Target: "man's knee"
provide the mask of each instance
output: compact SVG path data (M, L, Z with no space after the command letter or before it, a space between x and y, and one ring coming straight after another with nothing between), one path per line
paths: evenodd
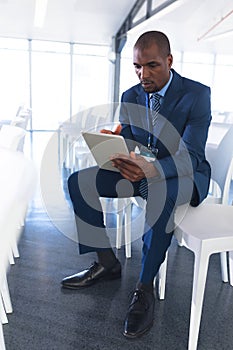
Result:
M71 198L72 198L74 193L77 192L78 186L78 172L74 172L76 173L72 173L69 177L67 182L68 186L68 188Z

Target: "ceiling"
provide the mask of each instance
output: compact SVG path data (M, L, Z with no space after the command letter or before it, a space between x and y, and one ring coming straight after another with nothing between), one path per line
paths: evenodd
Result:
M107 44L111 43L111 37L116 32L126 16L129 12L134 4L134 0L39 0L0 0L0 36L38 39L71 42L93 43L100 44ZM35 10L37 1L42 3L47 2L46 14L42 27L34 27L34 20Z
M164 15L161 11L161 16L154 16L129 32L128 37L128 45L132 45L138 35L146 30L156 29L164 32L168 35L173 50L185 51L208 52L229 54L233 54L233 47L232 42L233 38L233 0L178 0L177 3L178 6L168 13ZM230 30L232 31L229 36L213 37L216 35ZM206 38L212 36L212 40Z
M112 37L118 30L136 1L132 0L19 0L0 0L0 36L6 37L23 38L97 44L100 45L111 44ZM177 7L170 12L160 17L154 16L142 24L130 31L128 37L128 43L134 42L137 36L142 32L149 29L155 29L164 31L168 35L175 50L206 51L228 53L233 53L233 44L232 46L233 32L229 37L212 40L204 40L208 36L226 31L233 30L233 0L177 0ZM36 27L34 19L36 5L37 1L47 2L45 17L41 27ZM153 4L160 4L166 0L153 0Z

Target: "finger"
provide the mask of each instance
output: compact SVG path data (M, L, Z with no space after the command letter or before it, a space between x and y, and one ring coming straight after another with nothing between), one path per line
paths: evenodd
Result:
M130 178L130 180L134 181L138 181L142 179L145 175L141 168L140 168L137 166L131 164L127 164L123 162L122 163L117 165L117 167L121 173L124 177Z
M130 154L130 158L135 159L137 158L137 156L135 152L131 151Z
M100 132L101 133L109 134L113 134L111 130L105 129L101 129Z
M116 164L118 166L126 167L131 166L137 167L137 166L132 160L119 158L114 158L116 159L112 159L112 162Z
M134 172L139 170L137 169L141 169L140 168L137 164L130 160L116 159L112 161L114 162L112 163L115 163L117 167L119 167L129 169L129 171Z
M140 179L144 178L144 175L138 176L140 175L133 174L124 169L120 170L121 175L126 179L132 182L136 182L142 180Z
M130 156L125 154L117 153L113 154L110 158L111 159L117 159L115 158L124 159L130 159Z

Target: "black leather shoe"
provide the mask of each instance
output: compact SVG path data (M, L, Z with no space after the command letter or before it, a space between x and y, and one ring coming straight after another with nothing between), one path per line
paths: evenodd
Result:
M133 295L133 297L128 310L124 324L124 330L123 335L129 338L135 338L140 336L150 329L153 323L155 299L153 294L145 291L141 289L136 289Z
M100 264L96 262L95 262L87 269L71 276L64 278L61 283L63 288L74 289L79 289L93 285L95 283L100 280L113 280L121 277L121 266L119 261L117 261L117 263L110 269L104 267Z

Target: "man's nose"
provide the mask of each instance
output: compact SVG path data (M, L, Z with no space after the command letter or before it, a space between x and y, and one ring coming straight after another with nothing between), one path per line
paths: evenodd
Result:
M141 75L141 79L143 80L148 78L149 76L149 72L147 67L141 67L141 73L140 71Z

